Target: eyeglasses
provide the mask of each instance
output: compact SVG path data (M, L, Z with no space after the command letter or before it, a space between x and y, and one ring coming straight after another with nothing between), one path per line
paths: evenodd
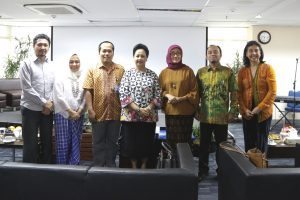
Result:
M73 63L77 64L81 62L79 61L75 60L77 61L70 60L69 63L69 64L73 64Z
M181 52L171 52L171 54L169 55L173 56L178 55L176 56L181 56L182 55Z

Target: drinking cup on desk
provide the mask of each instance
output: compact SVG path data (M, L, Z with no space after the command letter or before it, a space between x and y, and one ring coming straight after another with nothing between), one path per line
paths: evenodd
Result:
M0 140L2 141L4 137L6 130L6 128L4 127L0 127Z
M0 134L5 134L6 128L4 127L0 127Z
M284 141L288 136L289 138L289 133L283 133L285 132L281 133L280 134L280 138L283 143Z
M16 127L13 132L17 140L18 138L18 140L22 139L22 128L20 127Z

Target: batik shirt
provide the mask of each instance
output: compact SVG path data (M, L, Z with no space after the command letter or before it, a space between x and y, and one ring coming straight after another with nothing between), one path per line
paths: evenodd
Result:
M121 107L119 98L118 89L119 84L121 79L124 72L124 68L120 65L115 63L114 62L110 69L106 68L102 63L98 63L96 67L93 67L88 70L83 86L83 88L88 90L92 90L93 102L93 108L96 114L96 120L98 121L115 120L119 120L120 118Z
M202 68L198 70L196 78L198 83L199 92L201 100L200 105L200 121L205 123L214 124L219 124L221 125L228 124L228 114L231 113L236 116L238 115L237 90L237 82L232 70L230 68L220 65L214 70L208 66ZM229 107L229 102L230 104L230 110Z
M158 76L151 70L146 68L146 72L135 70L137 69L133 68L127 71L126 71L121 81L119 92L120 92L121 108L122 106L121 115L121 121L135 121L154 122L158 121L158 115L157 110L160 106L161 102L160 97L161 90L159 85ZM128 105L133 102L141 108L145 108L152 102L156 107L152 109L152 113L147 117L143 117L137 112L131 109L130 109Z

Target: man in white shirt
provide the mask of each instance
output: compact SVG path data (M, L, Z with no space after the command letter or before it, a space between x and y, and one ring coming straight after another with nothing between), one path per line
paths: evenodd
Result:
M36 57L24 61L20 68L20 77L22 92L21 100L22 126L22 132L24 145L23 148L23 162L36 163L51 163L52 145L53 112L53 108L52 95L54 79L54 67L49 59L46 55L50 47L50 38L44 34L37 34L33 40L33 46ZM39 133L40 139L37 138Z

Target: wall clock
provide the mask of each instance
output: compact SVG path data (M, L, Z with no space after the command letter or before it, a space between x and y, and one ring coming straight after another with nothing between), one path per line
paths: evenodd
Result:
M261 31L258 33L258 41L263 44L268 44L271 40L271 36L270 32L269 32L265 30Z

